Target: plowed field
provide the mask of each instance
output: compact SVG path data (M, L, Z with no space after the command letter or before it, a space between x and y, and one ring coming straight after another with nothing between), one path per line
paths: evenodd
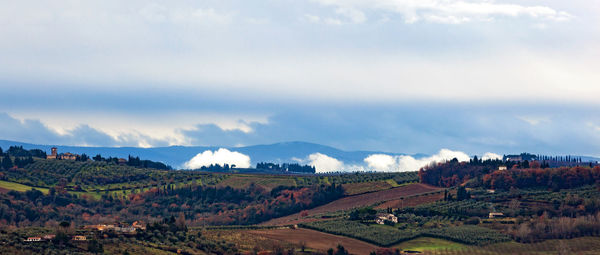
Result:
M334 201L322 206L321 206L308 210L308 216L313 215L352 209L372 205L380 202L384 202L392 200L396 200L404 197L436 191L440 190L440 188L424 184L417 183L381 191L345 197ZM300 213L274 219L263 223L260 225L278 225L295 224L308 221L313 221L316 219L305 219L300 217Z
M324 251L341 245L352 254L368 254L380 247L354 239L346 237L329 234L312 230L300 228L302 229L284 229L262 230L257 230L249 231L249 233L263 237L280 241L282 241L294 244L298 244L301 242L305 242L308 247L319 250Z

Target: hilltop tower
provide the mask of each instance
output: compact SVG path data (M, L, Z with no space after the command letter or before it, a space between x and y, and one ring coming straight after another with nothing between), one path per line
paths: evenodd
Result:
M58 155L57 153L57 149L56 147L52 147L51 150L51 155L47 155L47 159L57 159Z

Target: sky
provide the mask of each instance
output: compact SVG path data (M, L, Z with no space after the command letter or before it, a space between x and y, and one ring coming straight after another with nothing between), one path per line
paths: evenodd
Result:
M0 139L45 144L148 147L179 145L239 146L290 141L308 141L342 149L435 154L444 148L479 155L488 152L500 154L522 152L600 156L600 8L600 1L482 0L377 0L136 1L1 1L0 17Z

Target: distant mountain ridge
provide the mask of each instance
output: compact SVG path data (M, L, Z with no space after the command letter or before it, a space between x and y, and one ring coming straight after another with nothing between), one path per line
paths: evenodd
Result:
M176 169L181 168L185 162L189 161L194 156L207 150L215 151L221 148L225 148L231 151L236 151L250 156L252 166L259 162L286 163L294 163L296 159L307 159L308 156L314 153L320 153L344 162L346 164L354 164L361 165L365 163L364 159L370 155L375 154L384 154L397 156L409 154L377 151L345 151L329 146L313 143L298 141L274 143L275 144L256 145L237 147L215 146L175 146L146 148L134 147L96 147L74 146L52 145L41 145L5 140L0 140L0 146L5 150L12 146L22 146L26 149L41 149L49 153L52 147L57 147L59 153L68 152L79 154L86 154L91 157L100 154L104 157L113 157L126 158L130 155L155 161L159 161L169 165ZM600 161L600 158L587 156L575 156L581 157L584 162L594 161ZM417 158L425 157L430 155L420 153L408 155Z
M99 153L104 157L110 156L114 157L127 158L128 155L137 156L143 159L158 161L168 164L175 168L179 168L186 162L199 153L209 150L213 151L222 148L242 153L249 156L253 165L259 162L288 163L293 163L295 159L306 159L310 154L317 153L321 153L347 163L362 164L364 159L370 155L375 154L402 155L408 155L401 153L394 153L375 151L345 151L333 147L312 143L296 141L262 145L256 145L240 147L198 146L177 146L145 148L133 147L94 147L74 146L52 145L42 145L4 140L0 140L0 147L6 149L11 146L22 146L26 149L41 149L49 153L52 147L57 147L59 153L68 152L79 154L84 153L92 157ZM421 157L426 156L425 154L415 154L414 157Z

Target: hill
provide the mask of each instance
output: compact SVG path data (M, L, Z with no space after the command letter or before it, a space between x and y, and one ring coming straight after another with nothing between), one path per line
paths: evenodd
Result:
M266 145L257 145L241 147L194 146L177 146L146 148L132 147L95 147L73 146L51 145L41 145L4 140L0 140L0 147L5 148L12 146L22 146L26 149L41 149L49 153L52 147L57 147L59 152L72 152L70 153L93 155L100 154L105 157L109 156L113 157L126 158L130 155L155 161L159 161L172 166L177 169L193 157L207 150L216 150L220 148L224 148L242 153L248 155L251 159L252 163L263 162L284 163L295 162L294 159L305 159L311 154L318 152L333 157L346 163L363 163L364 158L372 154L384 153L391 155L406 155L399 153L394 153L375 151L345 151L332 147L313 143L301 142L285 142ZM418 154L412 156L420 157L425 155Z

